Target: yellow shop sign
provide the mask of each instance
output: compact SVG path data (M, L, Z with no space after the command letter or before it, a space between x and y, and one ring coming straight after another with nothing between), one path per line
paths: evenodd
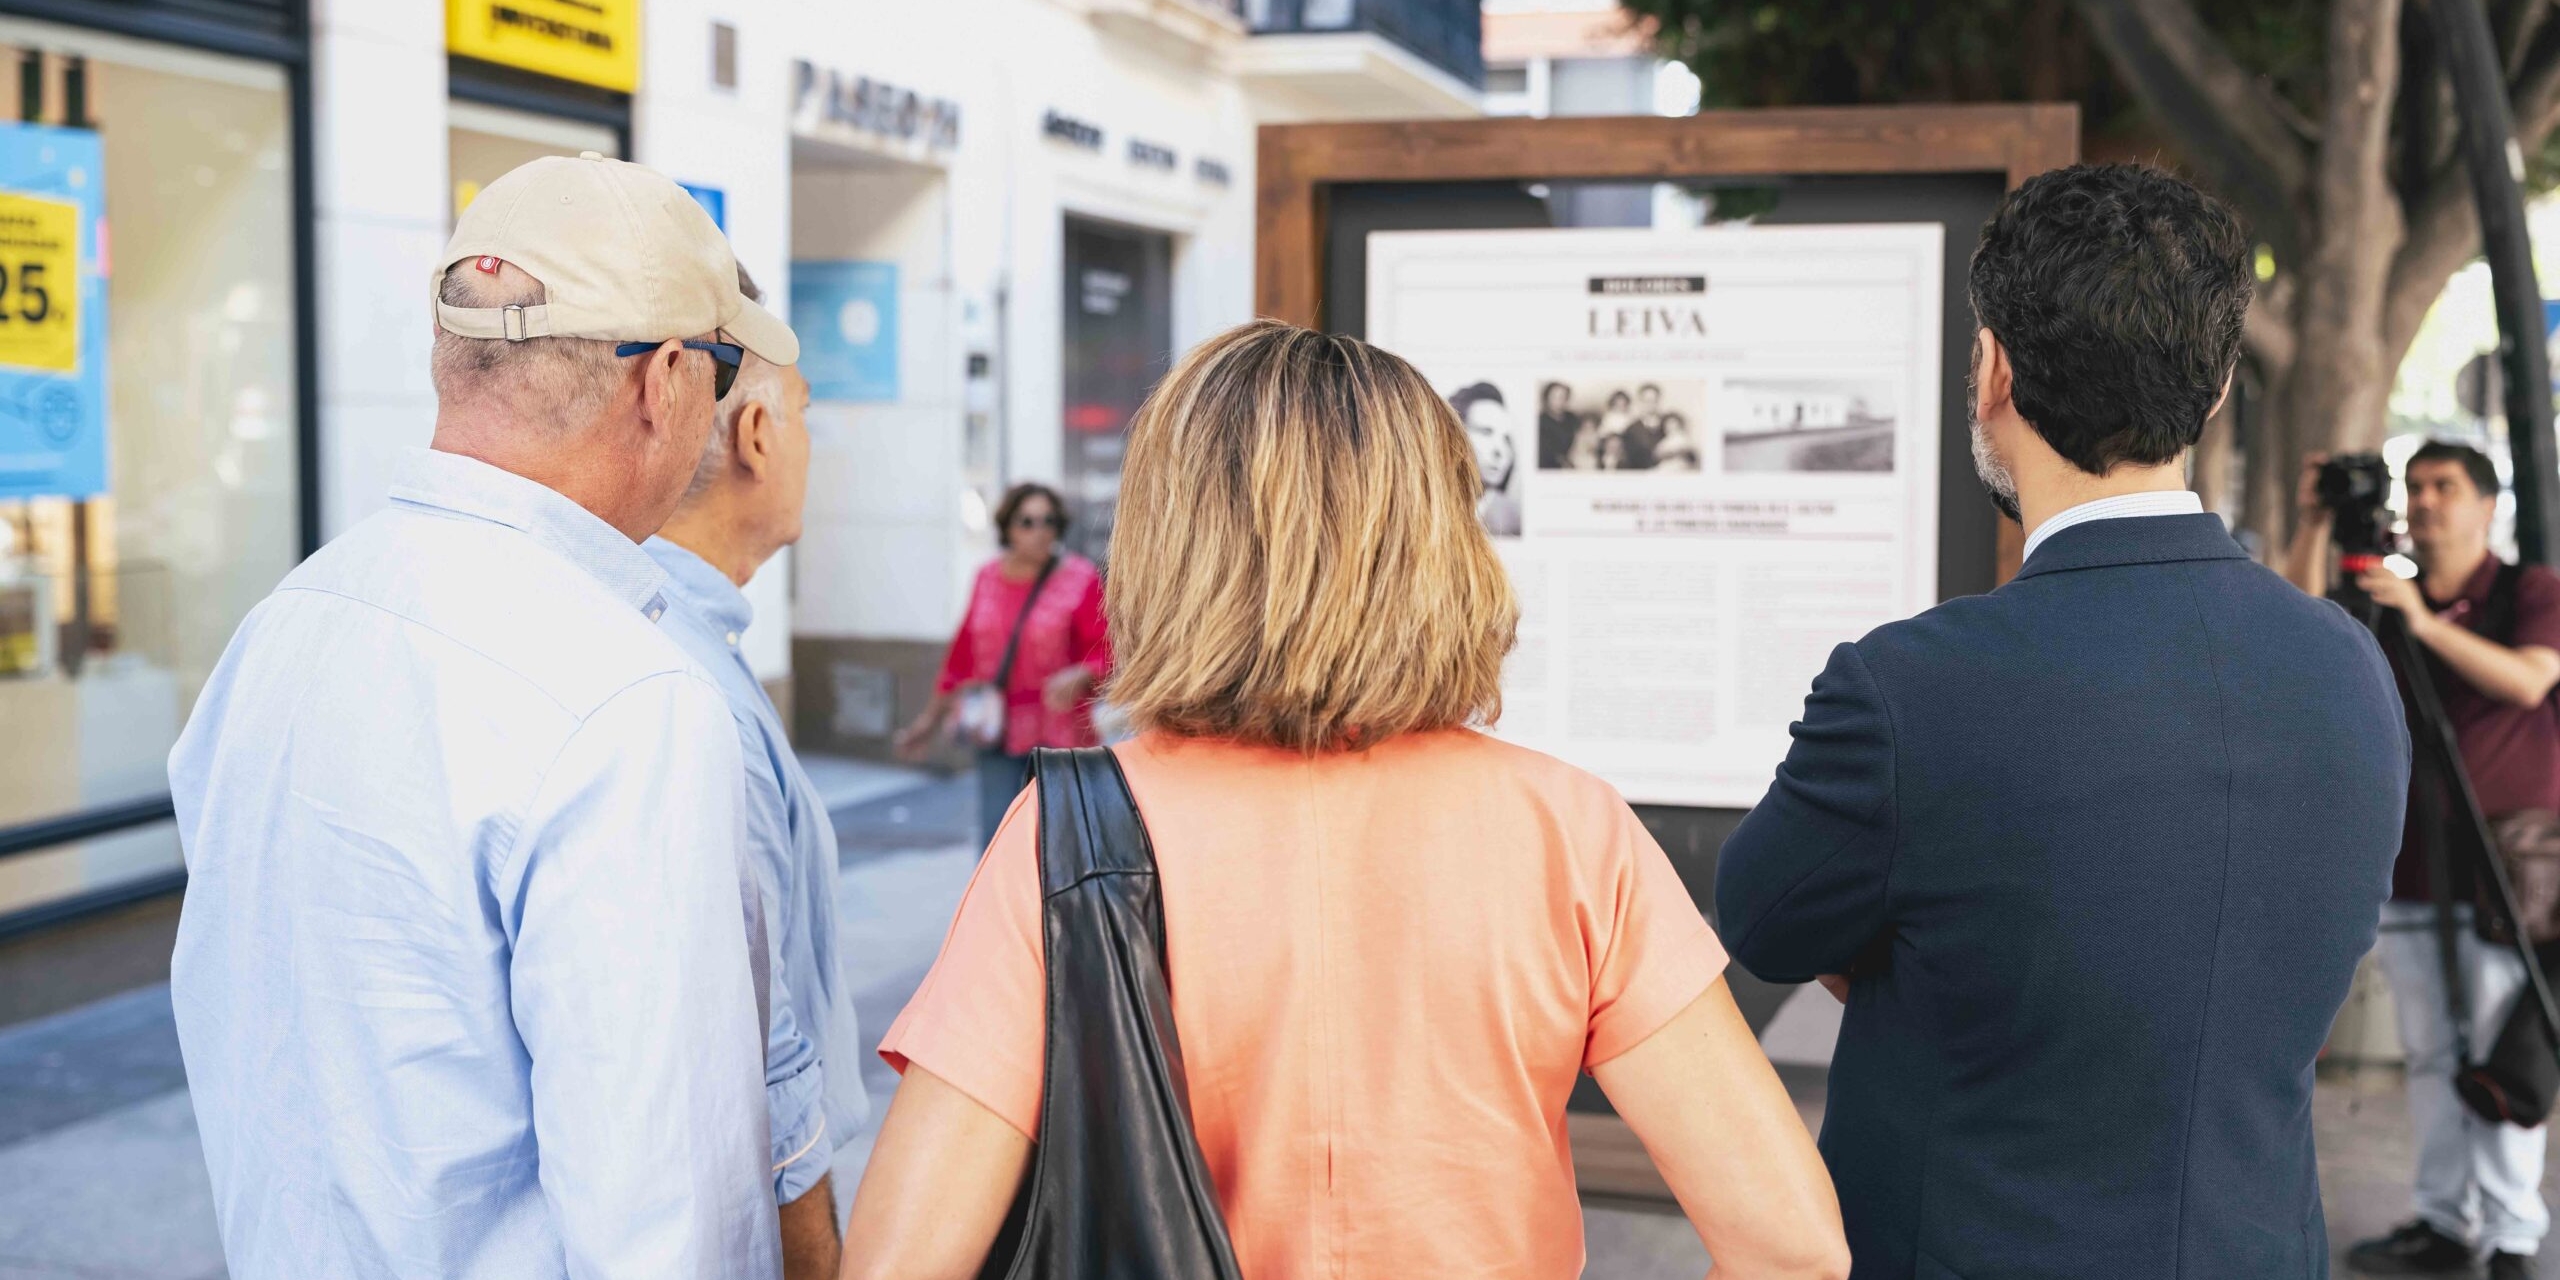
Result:
M634 90L638 76L639 0L448 0L448 52L593 86L626 92Z

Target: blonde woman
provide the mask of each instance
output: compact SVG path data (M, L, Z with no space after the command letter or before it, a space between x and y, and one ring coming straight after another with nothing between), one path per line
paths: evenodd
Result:
M1720 978L1726 956L1659 848L1611 788L1577 769L1471 730L1495 717L1517 607L1475 510L1480 478L1468 437L1448 405L1406 362L1359 342L1264 321L1212 338L1173 370L1132 423L1106 605L1118 659L1110 694L1143 732L1117 750L1159 863L1170 985L1196 1132L1246 1278L1576 1277L1584 1249L1563 1109L1578 1073L1590 1071L1653 1154L1716 1263L1718 1277L1841 1277L1848 1267L1837 1204L1813 1145ZM1035 808L1017 804L998 832L933 970L881 1049L905 1073L852 1210L844 1276L912 1280L976 1275L1024 1174L1041 1102L1044 995Z

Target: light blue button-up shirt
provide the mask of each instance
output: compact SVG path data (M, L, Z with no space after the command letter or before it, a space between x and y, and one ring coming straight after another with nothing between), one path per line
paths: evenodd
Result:
M232 1277L656 1278L778 1276L777 1224L768 1173L764 1058L741 864L739 740L720 692L659 628L665 576L636 544L552 490L474 460L420 450L405 458L391 507L347 532L296 570L243 621L171 757L171 788L190 876L171 970L176 1022Z
M727 575L684 547L657 536L643 548L667 572L670 606L664 628L720 686L737 727L745 774L744 810L745 850L764 898L763 916L773 949L767 1084L777 1200L787 1204L808 1192L829 1169L835 1151L853 1138L869 1117L869 1102L860 1082L861 1046L849 987L840 970L837 926L838 848L831 818L791 747L780 717L739 647L754 615L751 604Z

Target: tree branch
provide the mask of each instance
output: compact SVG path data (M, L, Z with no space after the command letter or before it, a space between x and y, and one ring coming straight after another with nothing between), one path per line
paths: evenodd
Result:
M2480 234L2469 178L2457 155L2441 161L2421 191L2404 204L2406 238L2394 258L2386 289L2383 328L2385 358L2396 368L2449 278L2480 253ZM2524 47L2510 51L2510 65L2517 67L2511 99L2517 142L2528 155L2538 151L2560 122L2560 24L2546 20L2552 0L2529 0L2519 21L2517 39Z
M2290 312L2290 280L2281 278L2258 289L2244 317L2243 344L2265 373L2269 382L2281 382L2293 365L2296 353L2296 339Z
M2549 0L2507 0L2493 10L2493 29L2504 54L2505 72L2511 85L2520 80L2529 50L2545 21L2550 7Z
M2521 69L2514 82L2510 101L2519 143L2528 154L2537 149L2560 120L2560 23L2544 22L2521 57Z
M2180 144L2182 153L2249 216L2255 232L2288 259L2300 248L2302 212L2309 207L2313 160L2311 151L2261 78L2250 73L2204 26L2187 0L2078 0L2114 67Z
M2421 198L2405 209L2405 239L2395 255L2385 289L2383 324L2383 354L2390 367L2397 368L2431 307L2452 275L2480 252L2480 233L2467 172L2458 158L2440 167Z

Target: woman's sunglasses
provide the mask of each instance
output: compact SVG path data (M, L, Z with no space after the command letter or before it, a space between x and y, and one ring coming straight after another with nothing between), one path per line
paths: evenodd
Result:
M1019 515L1012 522L1012 527L1019 530L1030 531L1046 528L1054 531L1062 528L1062 521L1057 515Z
M687 340L680 344L688 349L705 351L713 357L715 401L725 398L737 379L744 356L744 348L735 344ZM627 358L656 351L663 344L648 342L624 342L615 348L615 356Z

